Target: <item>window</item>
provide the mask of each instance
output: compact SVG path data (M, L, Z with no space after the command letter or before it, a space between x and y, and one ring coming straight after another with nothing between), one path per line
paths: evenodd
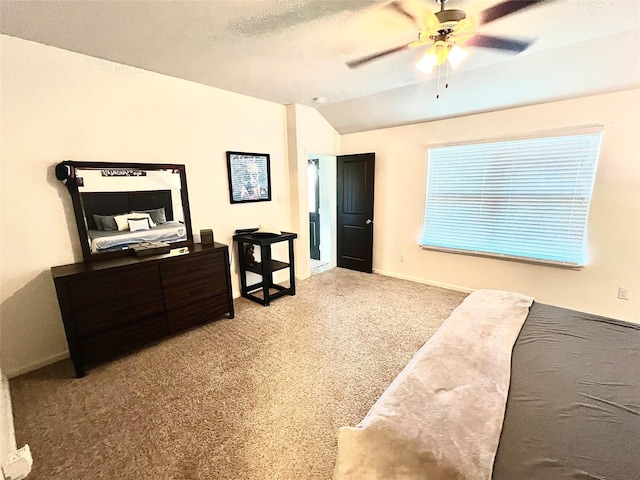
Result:
M584 240L588 213L602 131L602 127L588 127L576 131L550 134L543 137L438 147L428 149L428 173L424 223L421 246L460 253L470 253L544 262L569 266L584 266Z

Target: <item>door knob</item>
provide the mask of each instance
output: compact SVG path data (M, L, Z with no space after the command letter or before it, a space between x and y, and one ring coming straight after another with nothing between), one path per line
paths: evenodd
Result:
M367 219L365 223L367 224L367 225L372 223L372 220L371 219Z

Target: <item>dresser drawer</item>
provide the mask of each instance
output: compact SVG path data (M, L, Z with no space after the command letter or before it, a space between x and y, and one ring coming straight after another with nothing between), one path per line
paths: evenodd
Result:
M209 276L193 280L185 279L184 283L165 288L164 295L165 307L169 310L200 301L213 296L226 292L227 289L226 278L222 276Z
M166 263L161 266L162 285L166 288L176 285L180 285L192 280L225 274L225 267L224 258L220 250L208 255L203 255L192 258Z
M198 324L217 319L221 316L230 311L228 303L228 297L225 293L188 306L168 311L168 317L169 329L171 333L177 332Z
M133 322L139 319L144 318L164 312L163 295L160 289L148 291L135 296L126 296L76 310L72 313L77 333L82 336L107 330L111 328Z
M115 356L135 349L152 342L160 339L168 335L168 325L165 314L163 314L143 319L119 328L113 329L103 333L89 336L80 339L80 343L84 362L91 363L111 358Z
M125 270L95 273L89 277L85 276L74 278L68 282L69 299L72 309L78 309L103 304L107 305L115 302L119 302L122 297L128 297L143 296L149 292L161 291L161 285L158 266L154 265Z

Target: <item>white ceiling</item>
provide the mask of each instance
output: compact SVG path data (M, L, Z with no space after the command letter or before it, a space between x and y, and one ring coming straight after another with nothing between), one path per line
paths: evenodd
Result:
M438 87L437 75L425 76L413 66L424 49L399 52L356 69L346 67L348 61L411 42L417 38L417 26L389 6L389 0L283 0L111 1L2 0L1 33L284 104L297 103L315 107L341 134L420 122L543 102L640 87L640 0L550 0L480 27L478 33L536 40L528 50L515 56L473 46L466 61L448 77L449 88ZM473 16L502 0L448 0L446 8L458 8ZM425 7L437 12L436 0L402 0L403 9L416 14ZM313 103L314 97L326 97L324 104Z

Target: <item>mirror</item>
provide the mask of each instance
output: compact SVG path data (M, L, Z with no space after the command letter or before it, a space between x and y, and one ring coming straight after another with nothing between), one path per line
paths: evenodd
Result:
M186 178L185 166L178 164L151 164L65 161L56 166L56 177L65 183L71 195L83 254L84 261L95 261L132 254L134 247L152 242L161 242L176 248L193 244Z

